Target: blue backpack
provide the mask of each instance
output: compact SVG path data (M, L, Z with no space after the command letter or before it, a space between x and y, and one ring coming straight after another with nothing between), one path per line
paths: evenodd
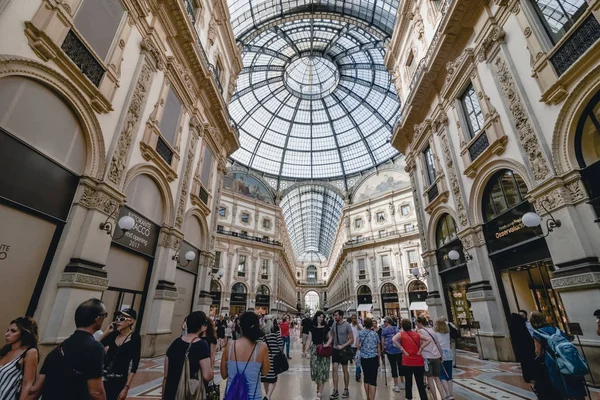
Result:
M224 400L249 400L249 384L247 379L245 375L245 371L256 348L256 343L254 346L253 350L250 354L250 356L244 368L241 372L239 371L237 357L235 347L235 340L232 344L233 350L236 360L236 374L233 378L225 394ZM260 380L259 378L257 381L257 385ZM255 390L256 393L256 387Z
M541 330L535 330L535 332L547 341L547 346L550 351L550 354L555 361L560 372L565 375L584 376L589 373L589 369L585 360L580 354L576 348L560 330L556 327L556 331L551 335Z

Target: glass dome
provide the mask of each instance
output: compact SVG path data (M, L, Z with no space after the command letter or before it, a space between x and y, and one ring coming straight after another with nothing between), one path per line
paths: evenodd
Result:
M328 17L324 14L300 14L294 18L283 19L279 24L268 24L245 37L243 48L243 69L229 107L230 114L240 133L240 149L233 154L233 159L242 164L267 174L296 179L322 179L346 176L380 165L398 154L390 144L389 139L400 108L400 104L389 74L383 63L385 34L363 24L352 24L352 19Z

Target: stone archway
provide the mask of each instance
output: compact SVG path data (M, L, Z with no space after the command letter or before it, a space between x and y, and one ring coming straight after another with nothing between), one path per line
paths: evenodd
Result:
M309 311L312 316L320 308L321 302L319 294L314 290L308 290L304 295L304 307L302 311Z

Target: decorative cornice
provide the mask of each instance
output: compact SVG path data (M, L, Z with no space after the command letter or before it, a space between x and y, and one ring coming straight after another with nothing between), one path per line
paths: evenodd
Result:
M101 291L107 290L109 286L109 280L101 277L78 273L72 273L66 272L61 274L61 277L58 283L58 287L64 287L82 289L86 290Z

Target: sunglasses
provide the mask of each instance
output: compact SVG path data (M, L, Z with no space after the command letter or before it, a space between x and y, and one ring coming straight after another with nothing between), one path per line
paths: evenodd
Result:
M115 321L120 322L124 322L130 319L130 318L122 316L120 316L115 318Z

